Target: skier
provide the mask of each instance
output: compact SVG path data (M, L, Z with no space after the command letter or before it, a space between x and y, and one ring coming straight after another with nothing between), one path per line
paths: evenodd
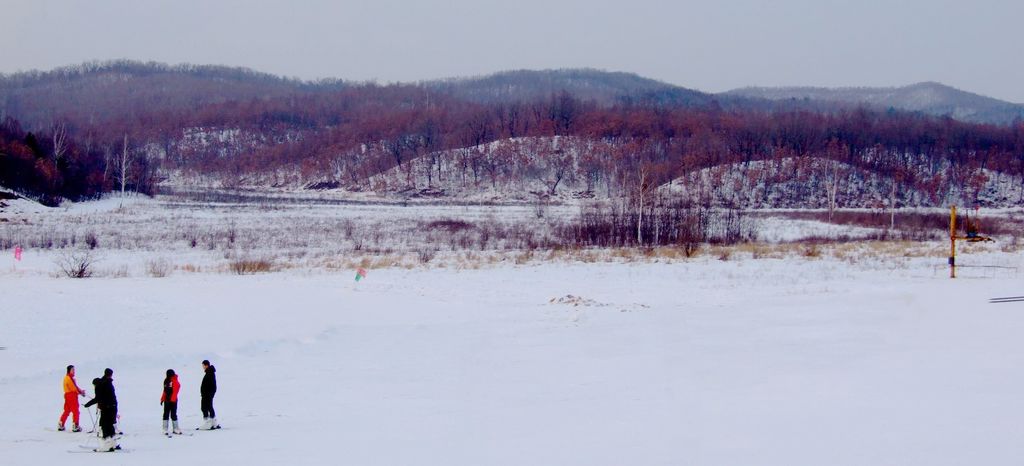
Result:
M65 431L65 423L70 413L72 417L73 423L72 432L80 432L81 430L79 422L80 414L78 396L85 396L86 392L78 387L75 378L75 367L69 364L66 369L66 374L63 380L64 404L62 415L60 417L58 427L58 431Z
M112 378L113 373L112 369L106 368L102 378L93 379L93 383L95 388L95 397L84 405L87 408L96 403L100 412L99 425L102 432L102 438L99 447L96 451L107 452L111 452L122 448L118 445L115 438L115 425L117 418L117 401Z
M166 376L163 385L162 395L160 400L163 407L163 418L162 427L164 435L168 435L168 420L170 419L173 424L173 433L179 435L183 433L179 428L177 413L177 404L180 385L178 378L173 369L167 369Z
M215 413L213 405L213 399L217 389L215 373L215 367L211 365L208 360L203 360L202 365L205 374L201 383L201 410L203 415L204 421L199 429L208 430L219 429L220 425L215 418Z

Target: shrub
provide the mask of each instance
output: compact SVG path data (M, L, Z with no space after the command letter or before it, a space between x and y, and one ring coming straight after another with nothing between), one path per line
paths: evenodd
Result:
M84 240L89 249L96 249L98 246L98 239L94 232L88 232L85 236Z
M428 263L436 256L436 251L428 248L422 248L418 250L417 255L420 262L424 264Z
M92 276L94 272L93 267L96 261L96 259L90 251L64 251L57 260L58 265L66 277L73 278L87 278Z
M474 225L466 221L454 219L442 219L438 220L432 221L425 225L425 229L429 231L436 230L442 230L451 233L473 229Z
M159 259L147 262L146 267L147 272L151 277L162 278L168 276L173 269L172 265L165 259Z

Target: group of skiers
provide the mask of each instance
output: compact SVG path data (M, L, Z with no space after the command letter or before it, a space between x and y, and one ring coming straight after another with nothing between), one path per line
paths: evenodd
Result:
M98 451L114 451L122 448L116 443L115 434L120 433L116 425L118 420L117 399L113 383L113 369L106 368L102 377L93 379L94 391L94 398L83 405L88 408L95 404L99 412L99 426L102 436ZM163 384L160 402L163 407L162 427L164 435L183 434L178 425L177 410L178 393L181 387L174 369L168 369ZM66 369L66 374L63 380L64 400L64 408L58 424L58 431L64 431L67 418L72 417L72 432L81 432L78 396L85 396L86 392L79 387L75 379L75 366L69 365ZM219 429L221 425L216 421L213 400L217 388L216 384L215 367L207 360L202 360L204 375L200 387L203 422L197 430L208 430ZM169 431L169 420L172 426Z

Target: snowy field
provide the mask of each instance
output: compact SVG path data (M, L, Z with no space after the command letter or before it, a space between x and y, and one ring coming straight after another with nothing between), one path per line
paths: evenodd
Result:
M839 262L759 260L652 264L547 265L476 270L378 270L355 288L348 274L184 275L171 277L74 280L34 276L0 279L2 347L0 454L6 464L57 464L91 440L89 435L52 432L61 407L60 382L64 365L74 363L84 386L105 367L114 368L127 449L116 461L126 464L506 464L897 465L1016 464L1024 455L1024 338L1024 304L986 304L989 297L1023 294L1019 277L950 280L924 266L873 271ZM216 404L224 430L171 439L160 436L159 384L167 367L177 369L183 384L180 412L185 429L199 425L198 386L204 357L218 366L219 387ZM111 457L74 454L87 463L110 463Z
M239 260L267 260L273 269L326 270L351 269L354 264L378 265L471 267L562 244L556 233L580 215L579 205L532 206L528 205L422 205L343 203L335 199L236 196L225 202L211 202L173 196L151 198L131 196L123 200L113 197L93 202L69 203L58 208L47 208L20 199L0 208L0 252L19 244L26 250L24 261L14 264L0 261L0 274L11 273L19 276L61 274L60 262L72 251L89 251L95 276L113 277L163 275L181 272L224 272ZM789 219L769 214L748 214L743 222L760 243L796 242L804 238L864 238L879 234L878 229L836 225L818 221ZM152 268L168 270L154 275Z
M1024 303L987 304L990 297L1024 295L1018 253L966 248L962 263L1003 265L1005 269L962 269L962 279L949 280L940 255L851 259L822 253L820 257L757 258L739 254L725 261L707 254L691 260L650 262L496 264L478 269L424 266L370 269L368 278L356 285L351 269L296 268L244 276L213 270L155 278L137 270L148 255L174 256L194 249L178 241L164 246L102 246L108 262L134 264L127 274L75 280L55 276L52 251L30 252L16 268L7 256L0 268L0 454L3 464L112 464L649 465L1017 465L1024 454ZM83 388L106 367L113 368L127 453L75 455L96 442L89 434L53 431L62 406L60 383L66 364L74 364ZM26 214L30 225L72 225L75 218L100 231L104 224L126 225L131 217L99 202L58 213ZM160 384L168 367L181 375L179 415L188 436L167 439L160 434ZM203 358L217 366L219 432L192 431L201 421L198 392ZM192 260L223 261L224 250L199 248ZM187 211L186 224L215 214Z

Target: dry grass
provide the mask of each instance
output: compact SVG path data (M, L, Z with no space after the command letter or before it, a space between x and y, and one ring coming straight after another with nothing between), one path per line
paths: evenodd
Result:
M270 272L273 268L273 264L270 260L264 259L234 259L229 264L229 270L234 273L241 275Z
M534 258L534 254L533 250L528 250L514 255L514 263L518 265L522 265L527 264L533 262Z
M406 260L402 256L392 255L381 256L373 259L366 263L369 264L364 268L371 269L402 268L410 268Z
M821 258L821 249L817 243L810 242L803 245L801 251L801 255L806 258Z
M779 251L779 245L760 243L745 243L735 246L734 247L734 251L749 256L754 259L777 258L785 257Z
M630 263L689 262L703 257L725 261L748 258L753 260L802 258L809 260L828 258L853 264L865 261L901 262L909 258L930 258L943 259L948 253L947 244L939 242L857 240L859 241L770 243L745 243L734 245L710 245L702 247L696 254L688 254L683 247L623 248L565 248L478 252L480 251L436 252L425 262L419 252L393 253L377 256L372 255L355 258L332 257L308 262L304 265L327 270L354 270L360 267L371 269L401 268L408 269L439 269L474 270L507 264L528 265L543 263ZM966 255L972 252L966 248L961 250Z
M1010 235L1007 239L1002 242L999 247L1000 251L1009 253L1018 252L1021 250L1021 245L1016 235Z
M419 263L418 255L414 254L401 255L401 254L390 253L378 256L368 255L356 257L336 256L326 257L308 262L306 265L325 270L341 272L348 271L354 271L360 268L369 270L378 269L397 268L410 269L427 265ZM441 264L434 264L438 266Z
M167 260L162 258L161 259L151 260L146 263L146 270L148 275L152 277L159 278L166 277L171 274L175 267Z
M942 262L948 253L948 243L936 241L871 240L824 241L818 240L786 243L744 243L733 245L703 245L695 254L677 246L656 247L592 248L571 247L480 251L474 249L454 251L429 251L429 257L425 259L421 251L367 251L359 255L352 255L350 251L339 251L327 254L295 256L293 261L290 256L256 260L236 258L230 253L226 254L227 262L211 269L223 273L235 273L242 274L280 271L289 269L330 271L344 274L362 267L368 270L381 269L435 269L478 270L510 264L531 265L550 263L592 264L597 263L682 263L706 261L724 261L772 259L835 260L851 264L876 264L880 266L906 264L909 258L935 258ZM986 251L994 252L1019 247L988 243L964 245L960 252L965 255ZM203 268L193 265L180 265L169 269L200 273ZM159 276L158 272L151 271L156 265L147 264L147 272L153 276Z
M204 270L202 267L192 264L184 264L175 266L175 270L177 270L188 273L200 273Z

